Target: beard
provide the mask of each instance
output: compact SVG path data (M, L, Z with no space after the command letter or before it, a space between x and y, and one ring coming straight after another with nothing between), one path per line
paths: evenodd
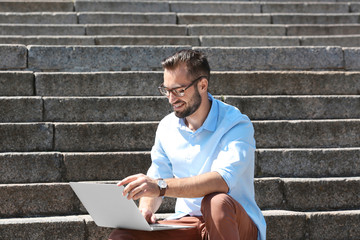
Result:
M201 104L201 97L199 92L197 88L197 86L195 86L195 92L193 96L192 97L189 102L188 107L187 107L182 111L174 111L176 117L181 118L185 118L191 115L197 111Z

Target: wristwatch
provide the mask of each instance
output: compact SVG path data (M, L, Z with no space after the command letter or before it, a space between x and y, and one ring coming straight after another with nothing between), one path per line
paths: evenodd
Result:
M161 178L157 179L159 181L157 182L160 190L160 195L158 196L164 196L167 188L168 187L166 182Z

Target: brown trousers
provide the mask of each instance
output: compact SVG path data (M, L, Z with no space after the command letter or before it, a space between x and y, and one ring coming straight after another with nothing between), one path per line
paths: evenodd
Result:
M122 239L131 240L177 240L175 239L184 240L235 240L239 239L250 240L257 240L258 231L256 226L239 203L227 194L221 193L213 193L204 197L201 204L201 211L204 216L194 217L187 216L177 220L168 220L158 221L162 224L170 224L174 225L178 224L183 225L194 226L194 228L179 229L175 230L151 231L153 232L121 229L117 229L112 232L109 237L109 240L118 240Z

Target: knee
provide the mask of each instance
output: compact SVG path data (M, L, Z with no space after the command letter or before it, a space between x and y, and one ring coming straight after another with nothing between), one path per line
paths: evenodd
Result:
M230 196L225 193L212 193L207 195L203 198L203 199L201 203L201 211L204 217L217 213L216 215L221 216L217 214L222 213L226 212L225 209L233 208L231 201L229 201Z

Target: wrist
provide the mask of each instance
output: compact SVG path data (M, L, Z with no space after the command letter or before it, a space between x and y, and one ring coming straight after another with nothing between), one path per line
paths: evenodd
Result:
M167 183L166 182L166 181L161 178L159 178L158 180L157 178L157 183L159 188L160 194L159 192L159 197L165 196L166 191L168 187Z

